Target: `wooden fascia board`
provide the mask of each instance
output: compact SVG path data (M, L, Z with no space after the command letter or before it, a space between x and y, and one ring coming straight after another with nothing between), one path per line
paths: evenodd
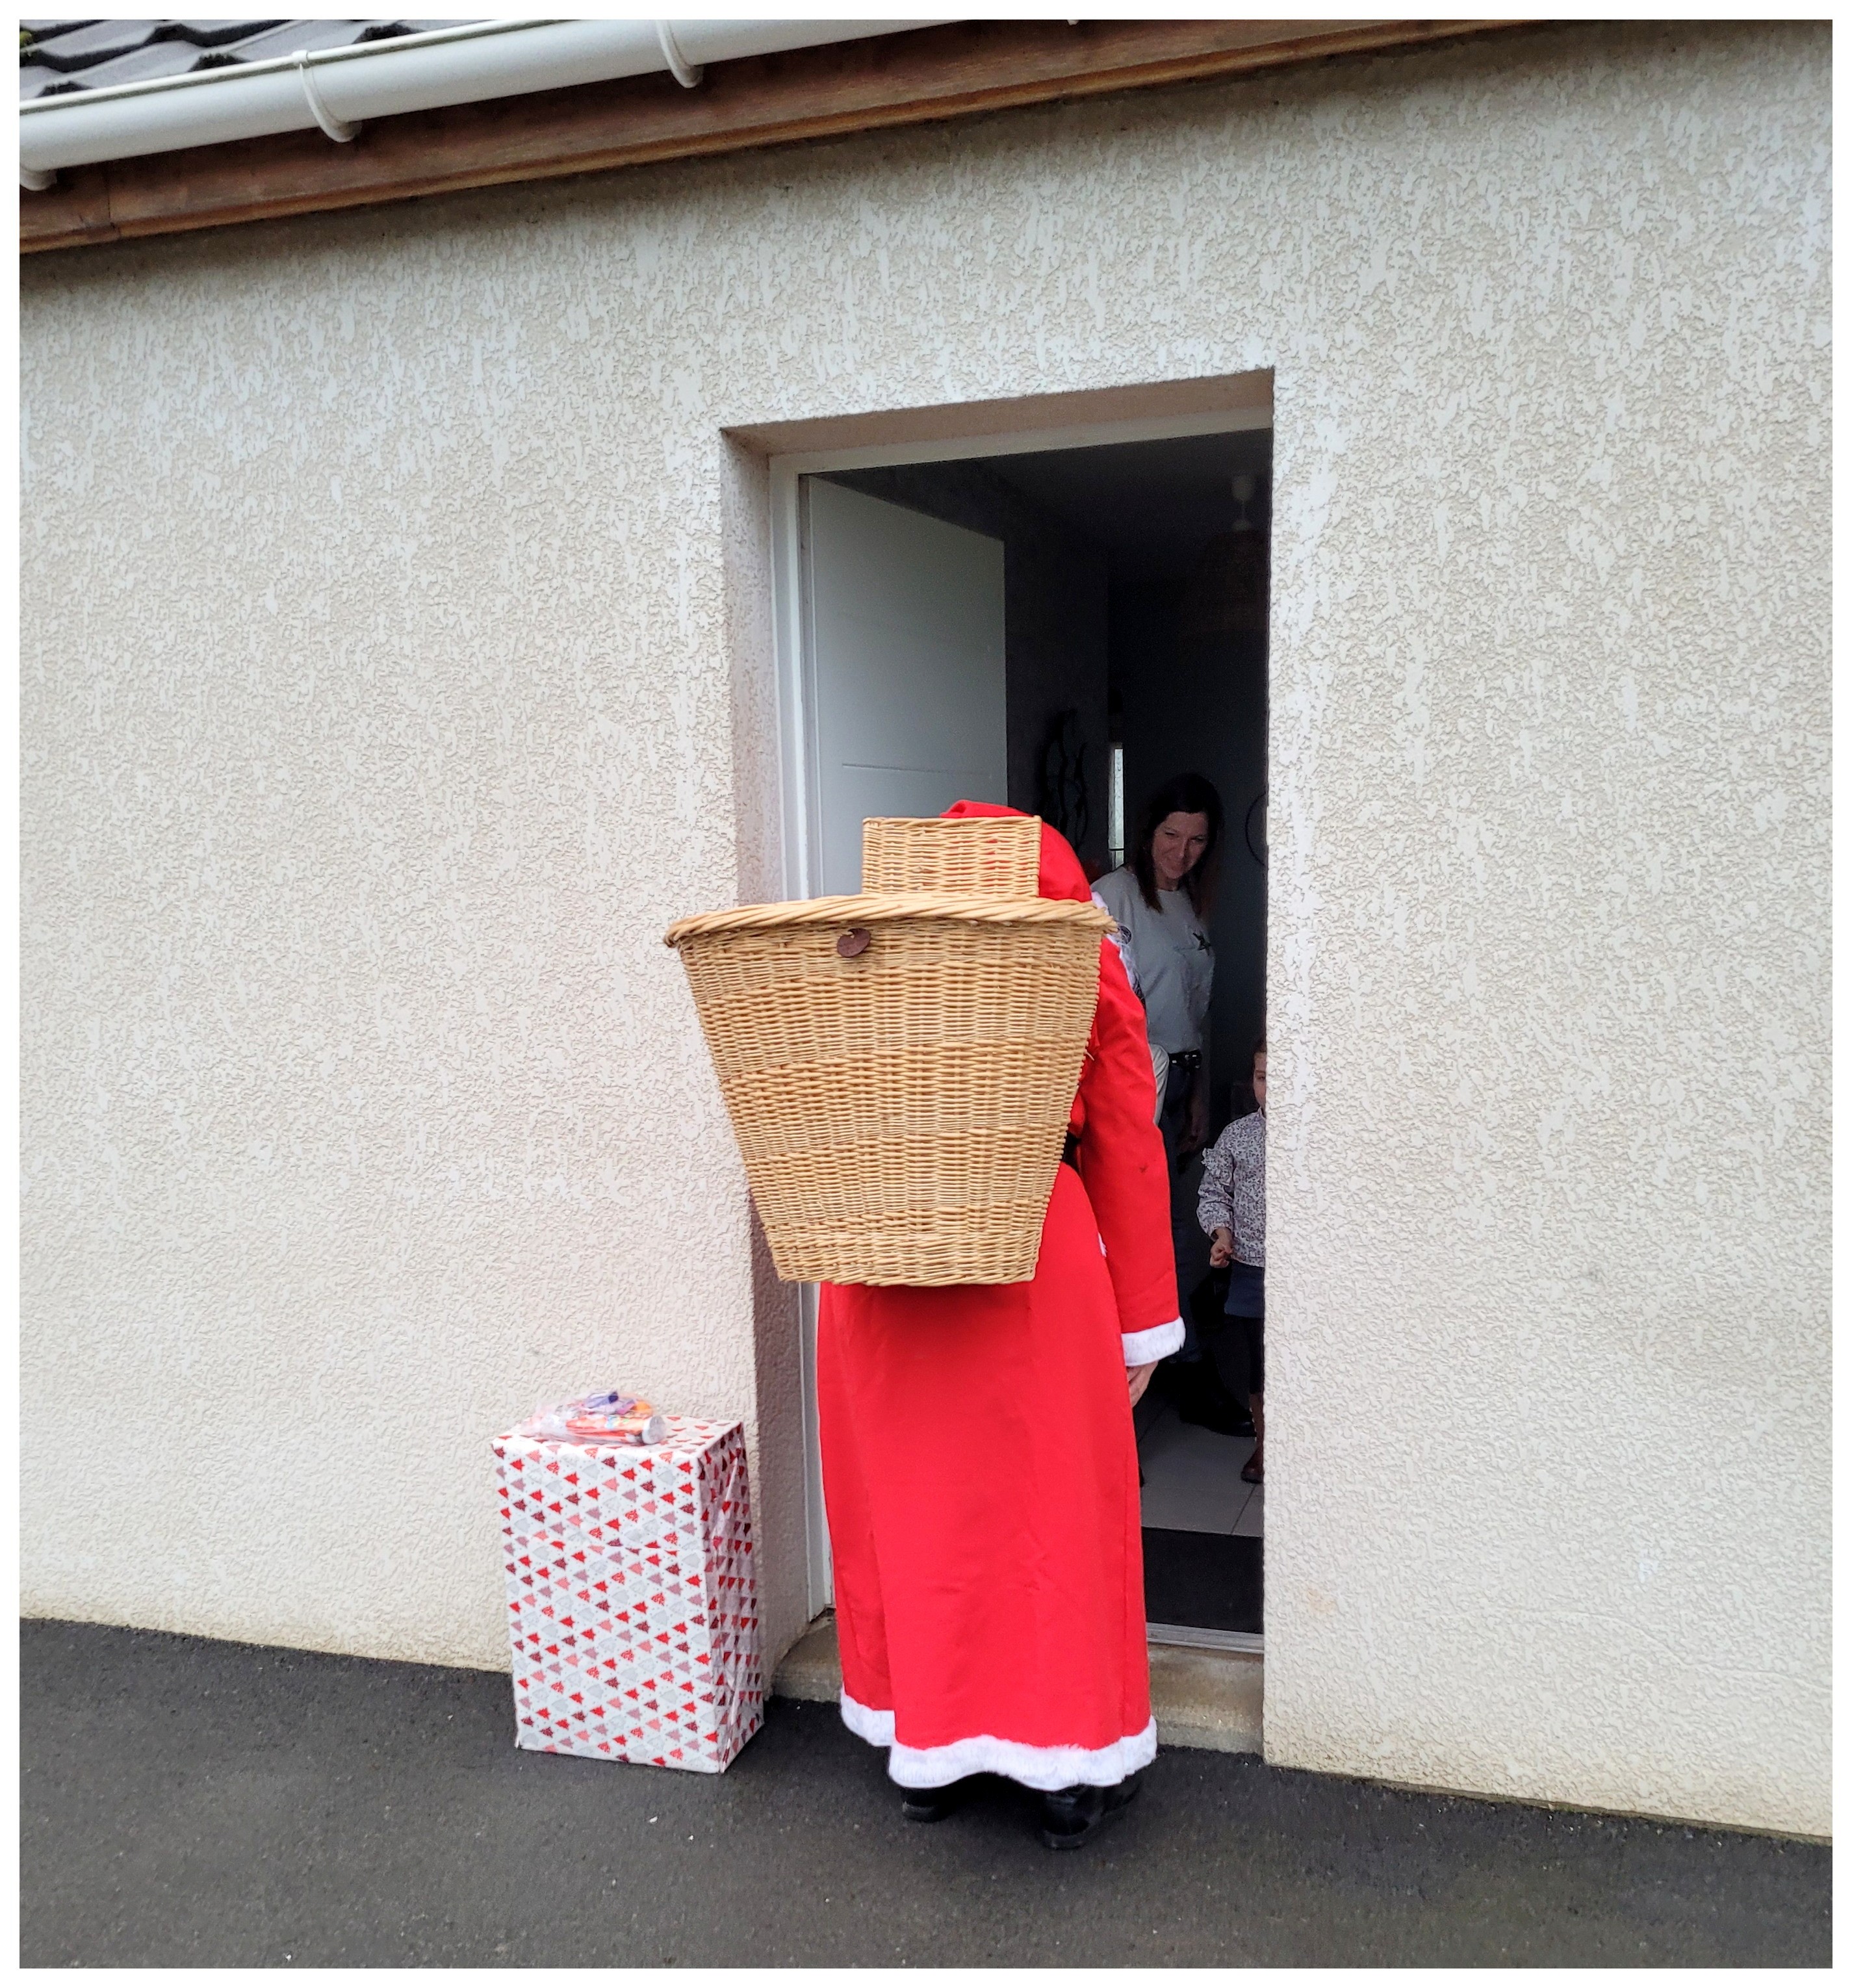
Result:
M353 144L333 144L317 130L192 149L69 170L49 192L21 194L21 252L79 246L872 130L1096 94L1228 76L1337 56L1372 53L1536 23L1509 22L972 22L716 65L692 91L661 74L372 120Z

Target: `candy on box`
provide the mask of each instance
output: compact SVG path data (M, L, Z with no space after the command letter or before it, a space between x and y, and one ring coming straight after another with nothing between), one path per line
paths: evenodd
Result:
M715 1772L723 1770L762 1721L759 1630L744 1442L740 1425L668 1416L660 1442L640 1445L634 1438L530 1435L532 1422L495 1439L505 1540L519 1746L529 1749Z
M580 1398L553 1408L541 1407L519 1429L520 1434L562 1439L642 1445L661 1442L666 1435L666 1418L654 1412L648 1402L613 1390Z

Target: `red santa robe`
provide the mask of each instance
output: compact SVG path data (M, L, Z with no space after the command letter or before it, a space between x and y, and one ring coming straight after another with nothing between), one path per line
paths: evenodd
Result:
M919 1289L823 1285L817 1348L820 1440L843 1674L842 1712L853 1732L889 1750L891 1778L907 1787L942 1787L976 1771L1001 1773L1036 1790L1114 1783L1152 1760L1137 1465L1126 1371L1175 1351L1183 1341L1171 1241L1169 1185L1142 1009L1110 939L1101 942L1098 1000L1070 1123L1078 1139L1078 1162L1057 1169L1033 1280L1016 1284ZM1070 846L1044 825L1039 894L1087 902L1092 893ZM961 801L952 816L1016 811Z

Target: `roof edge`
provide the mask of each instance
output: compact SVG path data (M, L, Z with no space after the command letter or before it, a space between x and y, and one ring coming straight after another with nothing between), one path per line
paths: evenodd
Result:
M377 118L350 144L299 130L69 169L55 189L22 196L22 254L228 225L870 131L1112 92L1174 84L1548 24L1532 21L1233 22L1220 21L965 22L710 65L702 88L689 90L661 73Z

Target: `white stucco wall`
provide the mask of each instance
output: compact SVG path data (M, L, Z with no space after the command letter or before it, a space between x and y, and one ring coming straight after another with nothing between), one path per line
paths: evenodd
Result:
M794 1326L788 1303L751 1262L741 1176L663 927L676 914L776 889L762 491L722 428L765 421L1274 367L1276 411L1270 991L1274 1073L1266 1743L1277 1760L1417 1782L1816 1832L1827 1829L1827 29L1779 26L1588 29L790 151L30 260L25 267L25 1603L28 1610L482 1665L505 1661L485 1437L546 1392L620 1378L678 1410L748 1418L775 1641L803 1616Z

